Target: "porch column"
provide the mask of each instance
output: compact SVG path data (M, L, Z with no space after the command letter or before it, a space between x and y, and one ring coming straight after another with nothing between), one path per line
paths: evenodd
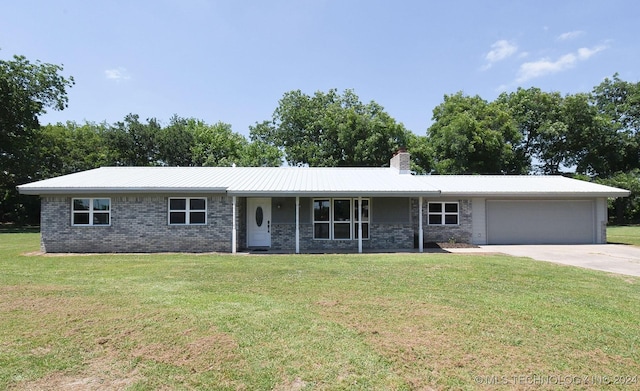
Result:
M423 230L423 198L421 195L419 198L419 248L419 252L422 253L423 251L423 239L424 235Z
M299 206L300 200L299 196L296 196L295 206L296 210L296 218L295 239L295 253L298 254L300 253L300 246L299 239L300 235L299 224L299 218L300 210L299 212L300 204Z
M236 254L237 244L237 237L236 216L236 196L232 196L232 240L231 238L232 245L232 254Z
M358 200L358 253L362 253L363 250L362 245L363 244L362 239L362 199L359 195Z

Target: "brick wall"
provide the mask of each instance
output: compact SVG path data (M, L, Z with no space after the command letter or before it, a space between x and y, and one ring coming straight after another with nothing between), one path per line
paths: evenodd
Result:
M42 206L41 219L41 243L43 251L50 252L210 252L216 251L231 252L232 208L231 198L226 196L207 196L207 216L208 224L203 226L180 226L168 224L168 195L119 195L111 197L111 226L71 226L71 196L42 197L41 202Z
M413 248L413 230L410 224L380 224L370 223L370 239L363 240L363 249L376 250L408 250ZM304 223L300 225L300 252L330 251L358 251L358 240L321 240L313 239L313 225L309 223ZM272 229L272 249L276 250L295 251L295 224L273 224Z
M446 242L471 243L472 237L472 203L470 199L444 199L432 200L439 202L459 202L459 225L427 225L427 220L428 212L427 207L428 199L425 199L423 205L423 213L422 217L423 221L424 242ZM418 210L419 208L418 199L412 199L412 216L418 216ZM418 228L418 220L415 219L413 225L417 238Z
M42 250L49 252L231 252L232 208L232 197L207 195L207 226L170 226L167 221L168 195L117 195L111 197L111 226L71 226L71 196L42 197L41 236ZM418 230L417 216L418 212L418 199L411 199L412 221L389 223L376 223L375 218L375 198L373 218L370 224L370 240L363 240L363 250L406 250L413 249ZM440 242L452 241L469 243L471 239L471 200L457 200L460 204L459 226L426 226L427 207L423 207L425 242L433 241ZM300 250L304 252L325 251L358 251L358 240L313 240L313 224L308 222L300 224ZM272 250L295 251L295 222L287 223L274 223L272 227ZM236 218L238 250L246 249L246 198L238 197Z

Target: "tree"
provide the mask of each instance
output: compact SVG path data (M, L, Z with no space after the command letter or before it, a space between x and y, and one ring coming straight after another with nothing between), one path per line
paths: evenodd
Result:
M575 165L575 172L592 176L609 177L622 168L622 162L624 158L620 151L624 150L625 140L608 119L598 112L597 108L590 103L591 97L587 94L576 94L567 96L564 100L562 108L562 115L567 126L566 165L571 166Z
M125 118L123 122L118 122L111 127L106 135L106 141L110 149L112 155L115 159L114 164L118 166L152 166L161 165L159 148L157 139L159 135L161 127L155 118L148 119L146 124L140 122L138 114L128 114Z
M640 223L640 169L635 169L627 173L620 172L608 178L597 179L596 182L606 185L626 189L631 191L630 197L620 197L613 200L609 200L609 208L613 213L608 214L614 217L614 224L636 223Z
M82 125L69 121L65 124L59 123L54 125L50 124L41 127L37 132L38 148L37 147L38 164L34 169L35 175L41 178L48 178L113 164L113 158L104 140L109 127L106 123L99 124L86 122Z
M561 109L563 101L562 97L558 92L550 93L544 92L537 88L524 89L519 87L514 93L503 93L497 98L497 102L506 106L515 123L521 138L521 143L516 148L515 153L528 167L527 171L533 170L549 174L560 172L560 165L566 160L566 137L567 127L563 121Z
M611 79L607 78L592 90L591 101L604 120L608 122L607 130L610 135L614 135L619 139L615 146L618 160L610 163L609 172L628 172L635 168L640 168L640 82L632 83L620 80L617 73Z
M23 56L14 56L12 60L0 60L0 168L0 221L14 221L27 218L34 219L33 215L25 215L24 198L18 195L15 186L38 178L32 172L36 147L34 132L40 127L38 116L46 113L46 109L62 110L67 107L68 100L66 90L74 84L73 77L66 78L60 74L63 70L62 66L38 62L32 63Z
M192 124L196 121L191 119L182 118L176 115L170 118L169 125L158 130L155 137L157 145L158 159L161 165L172 166L193 166L191 150L195 141L195 136Z
M432 172L432 152L429 143L429 139L425 136L420 136L413 134L415 133L408 132L407 139L407 148L411 155L411 171L421 175L427 174Z
M230 166L233 164L239 165L243 153L248 143L245 137L239 134L233 132L230 124L219 122L213 125L208 125L201 121L191 119L189 125L194 133L194 143L191 150L193 166Z
M286 159L290 165L333 166L382 166L388 163L389 159L398 147L406 146L408 131L385 112L382 106L374 102L363 104L352 90L346 90L341 96L334 88L325 93L318 91L312 96L307 95L298 90L285 93L274 113L272 121L265 121L251 128L251 139L264 142L282 150L285 154Z
M473 97L465 96L460 92L453 95L444 95L444 102L436 107L433 111L433 118L434 122L427 132L435 173L442 174L492 174L521 173L527 169L527 162L519 159L515 151L520 142L521 137L507 109L499 103L489 103L478 96Z

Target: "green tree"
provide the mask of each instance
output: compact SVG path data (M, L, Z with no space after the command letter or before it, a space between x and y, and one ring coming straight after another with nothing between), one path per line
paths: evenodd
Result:
M240 161L248 142L244 136L233 132L230 124L219 122L213 125L209 125L203 122L191 119L189 125L194 133L194 143L191 150L192 157L192 161L195 166L230 166L233 164L240 165Z
M521 136L506 107L499 103L489 103L478 96L469 97L460 92L453 95L444 95L444 102L436 107L433 111L433 118L434 122L427 132L431 152L434 171L439 174L478 174L521 173L527 170L527 163L517 156L516 149L520 143Z
M609 172L628 172L635 168L640 168L640 82L632 83L621 80L616 72L612 79L607 78L592 90L591 101L595 106L598 112L608 124L606 128L608 137L617 139L614 146L617 160L608 162Z
M562 108L562 114L567 127L566 160L565 166L575 166L576 172L586 174L591 176L608 177L612 175L623 167L624 156L619 152L625 149L625 135L618 132L612 122L600 113L594 105L590 103L591 97L587 94L576 94L567 96L564 100Z
M612 215L614 224L636 223L640 223L640 169L635 169L626 173L620 172L608 178L597 179L596 182L606 185L631 190L630 197L620 197L609 201L610 219Z
M169 125L158 130L155 139L157 144L158 158L161 165L172 166L193 166L192 154L191 151L195 142L195 137L193 124L195 120L184 118L174 115L170 120Z
M557 173L565 158L567 128L563 121L561 109L563 98L558 92L546 93L537 88L524 89L519 87L514 93L503 93L497 98L497 102L507 107L521 136L521 142L515 150L516 155L525 163L528 171L532 170L547 173Z
M122 122L118 122L112 126L106 134L106 142L110 149L110 153L114 160L114 164L118 166L152 166L161 165L160 154L158 143L158 139L161 127L157 120L153 118L147 120L147 123L140 122L138 114L128 114Z
M0 168L0 221L15 221L27 219L36 220L37 208L30 207L28 213L25 204L29 199L19 196L15 188L16 185L39 179L32 171L37 162L35 162L37 145L34 134L40 126L38 117L45 113L47 109L62 110L67 107L68 100L66 90L74 84L73 77L66 78L60 74L63 70L62 66L38 62L32 63L23 56L14 56L12 60L0 60Z
M109 127L104 123L99 124L86 122L82 125L69 121L64 124L60 123L42 126L37 133L38 147L38 167L37 176L43 178L49 178L99 167L105 165L113 164L113 159L105 142L105 137Z
M425 136L420 136L413 133L409 132L407 136L407 149L411 154L411 170L416 173L422 175L427 174L432 172L432 156L433 154L430 148L429 139Z
M282 150L285 154L286 159L290 165L333 166L382 166L388 164L389 159L398 147L406 146L408 131L384 111L383 107L373 101L364 105L353 91L347 89L341 96L334 88L325 93L318 91L312 96L307 95L298 90L285 93L273 115L272 121L266 121L251 129L251 139L262 141Z

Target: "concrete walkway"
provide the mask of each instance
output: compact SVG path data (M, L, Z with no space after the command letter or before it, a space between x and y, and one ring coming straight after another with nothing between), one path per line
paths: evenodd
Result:
M601 244L599 245L490 245L480 246L480 251L495 253L503 253L508 255L532 258L536 260L546 261L615 273L634 276L640 276L640 247L614 244Z

